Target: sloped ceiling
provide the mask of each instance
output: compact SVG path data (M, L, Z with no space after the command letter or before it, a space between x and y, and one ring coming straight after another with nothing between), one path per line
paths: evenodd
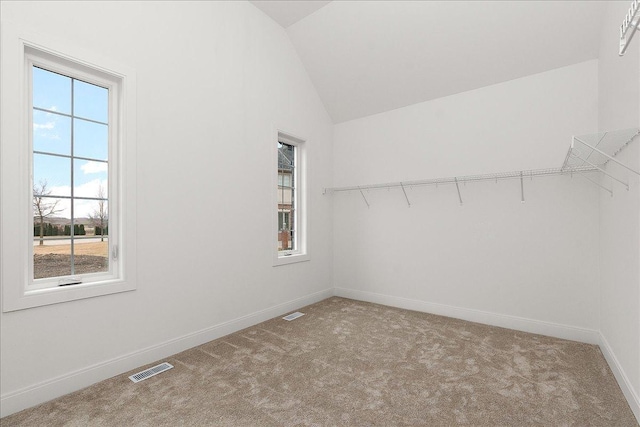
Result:
M323 5L287 27L287 31L333 121L337 123L429 100L454 94L597 58L601 23L605 3L597 1L344 1L336 0ZM280 2L280 7L287 9L299 1Z
M331 1L307 0L303 1L297 0L253 0L250 2L264 12L284 28L286 28L328 4Z

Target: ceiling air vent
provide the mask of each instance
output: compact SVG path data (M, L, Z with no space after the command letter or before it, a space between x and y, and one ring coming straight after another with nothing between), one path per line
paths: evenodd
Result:
M283 317L284 320L291 321L296 319L304 315L304 313L299 312L295 312L293 313Z
M129 379L135 383L139 382L156 375L174 367L166 361L160 364L130 376L129 375Z

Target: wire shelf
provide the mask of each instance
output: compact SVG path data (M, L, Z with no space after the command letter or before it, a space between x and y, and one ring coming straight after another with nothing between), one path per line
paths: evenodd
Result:
M605 165L628 146L640 132L637 128L627 129L573 137L572 143L568 151L562 168L579 167L591 164L601 167Z
M420 186L456 185L460 204L463 204L459 185L469 182L492 181L498 181L512 179L521 179L522 201L524 203L524 193L523 182L524 178L528 178L577 174L604 190L613 195L613 191L605 186L600 182L588 176L587 172L599 172L624 185L628 191L629 185L620 178L607 171L604 167L610 162L614 162L640 176L639 172L614 158L631 143L640 133L638 128L627 129L573 137L571 145L565 157L565 161L561 167L557 168L537 169L474 175L459 176L363 185L325 188L322 194L341 192L359 191L368 207L369 203L363 191L368 190L400 188L403 192L408 205L412 206L405 189Z
M579 167L539 169L519 171L474 175L407 181L385 183L353 186L326 188L324 193L366 190L409 187L437 185L448 185L463 184L467 182L490 181L498 181L510 179L516 179L558 175L569 175L575 173L582 173L596 171L596 168L588 166L583 166Z

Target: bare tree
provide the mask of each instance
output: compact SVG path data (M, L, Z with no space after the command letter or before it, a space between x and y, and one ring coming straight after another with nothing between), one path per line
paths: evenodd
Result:
M100 228L101 242L104 242L105 228L108 224L108 210L106 205L105 207L105 198L104 189L102 185L100 185L95 196L99 199L97 208L88 216L94 226Z
M59 199L55 201L47 197L51 194L51 190L48 188L48 184L46 180L41 180L38 185L34 184L33 191L33 207L34 217L38 219L40 225L39 230L39 245L43 245L44 229L44 220L63 210L64 209L57 209Z

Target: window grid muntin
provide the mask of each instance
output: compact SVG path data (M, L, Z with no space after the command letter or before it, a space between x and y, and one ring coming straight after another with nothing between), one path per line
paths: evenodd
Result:
M37 60L29 60L30 90L29 102L30 110L30 118L29 129L31 145L32 159L31 165L33 174L33 154L66 158L70 160L70 196L47 195L38 197L70 200L70 236L48 236L48 240L70 240L70 257L71 275L44 277L40 279L35 279L34 257L31 250L30 263L30 276L31 288L46 288L51 286L42 286L43 282L49 282L75 275L74 241L95 238L95 236L83 236L74 234L75 216L75 205L74 201L79 200L106 201L108 203L107 214L108 221L111 222L111 211L112 207L111 198L111 178L110 168L106 169L108 183L107 197L101 198L95 197L75 196L74 160L83 160L110 164L112 145L112 126L107 122L103 122L75 115L74 103L75 99L74 92L75 82L78 81L107 90L107 120L112 122L112 113L113 103L111 87L75 76L73 72L66 72L56 71L58 64L54 66L40 65ZM70 155L49 152L38 150L33 150L33 110L70 118ZM71 114L64 113L49 109L33 106L33 67L71 79L70 95L71 107ZM74 119L90 122L107 126L107 160L87 157L75 157L74 152ZM108 270L89 273L83 273L83 276L103 276L112 273L113 267L111 256L114 244L110 236L108 236L107 255ZM31 237L30 247L33 248L33 241L36 237L31 229L30 233ZM41 286L32 286L40 282ZM33 207L31 216L33 220Z
M32 107L34 110L48 113L58 115L64 117L81 120L98 124L107 125L110 123L98 121L93 119L86 118L53 110L51 110L39 107ZM72 77L68 77L74 81L81 81L80 79L76 79ZM50 71L43 68L34 65L34 67L42 69L46 71ZM93 84L91 83L84 82L88 84ZM108 88L102 88L108 90ZM95 85L101 87L103 86ZM73 112L73 106L72 110ZM73 101L72 104L73 105Z
M56 153L47 152L38 150L33 150L33 154L41 154L45 155L61 157L66 158L70 158L70 156L62 154ZM92 158L79 156L74 156L73 160L84 160L88 161L97 162L108 163L108 160Z

